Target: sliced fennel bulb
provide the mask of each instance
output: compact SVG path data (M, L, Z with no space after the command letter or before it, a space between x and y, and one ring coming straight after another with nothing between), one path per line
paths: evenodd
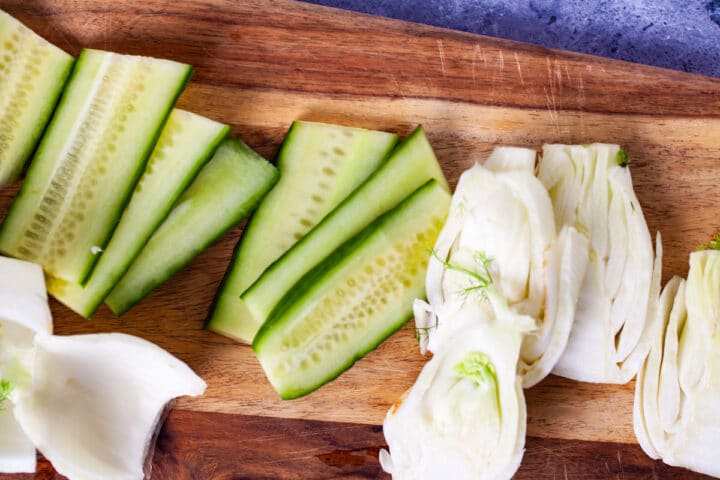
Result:
M28 380L33 338L38 333L52 333L52 319L48 305L42 269L38 265L5 257L0 257L0 386L5 386L0 404L0 472L9 473L30 473L35 471L36 467L35 447L15 419L13 402L20 386Z
M39 266L26 262L0 257L0 473L32 473L36 467L36 447L50 461L58 472L72 480L139 480L146 477L144 467L165 407L174 398L185 395L201 395L206 384L185 364L150 342L124 334L102 334L67 336L52 336L52 319L48 305L43 274Z
M26 347L31 345L35 333L51 333L53 326L45 288L43 272L40 266L29 262L0 256L0 337L17 347Z
M484 165L477 165L462 174L453 198L449 218L436 244L435 257L429 262L426 287L429 304L416 303L416 323L420 333L421 349L435 352L438 347L437 334L445 326L433 312L441 305L466 302L468 298L467 282L471 280L464 273L445 268L447 263L473 269L475 256L480 250L492 259L492 272L497 290L513 311L538 319L538 330L526 336L522 344L520 368L525 388L538 383L550 372L564 350L571 328L580 287L587 263L588 240L571 226L565 227L557 234L551 201L547 191L534 175L535 151L521 148L501 147L495 149Z
M573 226L587 237L590 246L586 253L588 263L582 283L573 327L564 353L553 370L556 374L580 381L611 383L626 383L635 375L649 348L649 307L656 302L660 289L661 250L659 234L654 258L651 238L640 205L634 192L626 155L617 145L594 144L582 146L546 145L536 174L551 196L558 229Z
M13 406L8 401L0 412L0 473L31 473L35 472L36 466L36 456L34 444L25 434L20 426L15 419L13 413Z
M525 436L526 410L520 376L516 372L523 336L535 327L533 319L510 312L499 297L487 303L469 302L458 308L444 310L440 315L448 314L453 317L438 334L443 336L442 342L411 388L389 411L384 422L384 434L391 452L382 451L380 457L383 468L397 480L414 479L495 480L512 478L522 459Z
M652 348L637 376L633 419L635 433L644 451L654 459L660 458L666 463L714 476L720 478L720 463L717 450L720 441L720 335L720 251L705 250L691 253L688 281L675 277L666 285L659 299L651 330Z
M197 396L205 392L205 383L182 362L150 342L124 334L96 334L64 337L58 336L37 336L32 385L20 394L16 403L15 415L24 431L59 473L74 479L143 479L143 468L157 424L167 403L177 397L185 395Z

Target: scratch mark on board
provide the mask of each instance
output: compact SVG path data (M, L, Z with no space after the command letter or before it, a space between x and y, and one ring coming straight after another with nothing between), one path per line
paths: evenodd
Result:
M478 57L482 54L479 44L475 44L475 45L472 56L472 72L473 84L475 85L477 84L476 69L476 61Z
M551 122L552 122L556 135L559 135L560 129L554 93L552 86L549 94L546 86L542 86L546 97L546 103Z
M104 49L106 50L110 49L108 47L108 12L104 12L103 17L103 41Z
M49 22L48 24L52 30L56 32L61 37L62 41L66 44L68 49L73 49L75 42L71 41L70 37L53 22Z
M581 73L578 77L577 89L578 93L577 102L578 100L578 106L580 121L581 133L583 138L586 138L585 110L586 101L583 78Z
M523 86L525 85L519 58L517 52L514 52L514 55L517 67L519 78L521 82L522 87Z
M565 64L564 68L566 76L568 86L571 82L571 78L568 66L566 65Z
M563 84L562 69L559 61L557 59L555 62L555 72L558 82L559 91L560 90L562 90Z
M498 54L496 63L499 68L494 68L491 83L490 103L494 102L495 98L495 90L498 72L504 70L504 58L502 50L498 50Z
M440 39L438 39L437 42L438 47L441 66L443 77L446 78L446 71L445 54L444 50L443 41Z
M555 60L554 65L554 69L549 57L546 57L546 62L548 73L548 80L552 90L554 91L556 86L559 91L562 91L562 70L559 61Z
M391 77L393 82L395 86L396 91L399 96L404 99L406 98L406 95L405 95L401 85L396 76L392 73L391 72Z
M563 94L564 86L572 87L572 78L568 66L557 60L553 61L546 55L547 77L548 86L544 89L550 120L553 125L556 134L558 135L571 132L573 124L565 114L561 115L565 108L567 108L566 99ZM577 95L577 100L580 111L580 126L584 137L586 128L585 121L582 115L586 101L584 87L582 78L578 76Z
M224 60L213 53L207 46L204 45L201 47L206 56L214 61L221 62L225 62L225 60Z
M552 73L552 69L550 59L547 55L546 58L546 63L548 74L548 80L551 86L553 84Z

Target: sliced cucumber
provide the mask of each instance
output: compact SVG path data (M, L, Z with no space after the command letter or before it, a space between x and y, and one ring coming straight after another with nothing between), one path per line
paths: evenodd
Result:
M171 113L144 171L106 249L102 254L87 283L83 286L52 278L48 279L48 291L64 304L87 319L92 315L129 267L153 233L167 216L174 203L214 152L229 130L228 126L186 111L175 109Z
M397 142L397 136L383 132L311 122L297 121L292 124L278 156L278 165L282 178L262 203L250 222L235 252L209 318L210 329L250 343L259 325L238 323L237 319L245 317L239 297L267 267L303 236L372 173L388 155Z
M5 12L0 9L0 186L15 180L40 137L55 106L72 67L73 57L45 40Z
M190 66L170 61L117 54L94 50L84 50L79 57L74 71L56 112L41 142L19 194L13 203L0 233L0 252L40 264L48 275L76 284L83 284L92 270L100 252L105 247L173 105L191 73Z
M253 209L277 181L278 173L276 169L242 142L228 137L220 146L215 154L179 199L167 218L149 240L123 277L113 289L105 301L112 311L120 316L162 283L186 265L214 241L239 222Z
M359 234L339 248L301 279L283 299L257 334L253 347L269 380L283 399L291 399L307 394L336 377L404 324L412 314L412 300L424 296L424 278L430 249L434 244L449 209L450 196L444 185L432 179L389 212L377 219Z
M377 217L394 207L400 201L430 179L436 179L448 191L448 186L435 156L422 128L418 127L393 153L390 158L345 200L302 239L267 269L240 298L221 298L210 318L208 328L218 333L250 343L256 332L282 297L302 276L344 242L358 233ZM238 289L227 286L228 291L237 292Z

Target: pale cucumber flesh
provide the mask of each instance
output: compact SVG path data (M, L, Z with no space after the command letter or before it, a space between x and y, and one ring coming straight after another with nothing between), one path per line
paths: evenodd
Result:
M237 315L216 326L213 330L223 333L230 331L231 336L237 337L236 329L245 333L249 342L280 300L301 277L340 245L358 233L376 218L394 207L404 198L430 179L436 179L445 189L450 189L422 128L418 127L393 153L390 158L344 201L328 215L300 241L269 267L251 287L242 294L240 302L245 310L243 315Z
M15 180L40 137L55 106L72 67L73 57L48 42L5 12L0 9L0 186Z
M152 234L167 216L175 202L216 149L229 130L228 126L187 111L173 109L130 200L108 245L102 254L87 283L83 286L52 278L47 281L48 290L57 300L88 319L96 310L130 266Z
M450 202L450 194L437 182L431 179L393 209L376 220L358 235L343 245L301 279L281 301L256 336L253 347L268 378L282 398L289 399L308 394L339 375L404 324L411 315L413 299L424 297L424 282L429 253L445 220Z
M19 194L13 203L0 232L0 252L40 264L48 275L72 283L83 284L91 273L100 253L104 249L138 179L171 109L191 72L190 66L170 61L123 55L94 50L84 50L81 54L58 107L39 146Z
M268 266L300 239L359 185L384 161L397 142L397 136L383 132L311 122L295 121L292 126L278 155L278 164L281 174L279 182L262 203L251 220L239 244L208 319L208 328L215 331L249 343L257 329L251 322L246 330L238 319L247 317L239 297Z
M278 173L276 169L242 142L232 137L223 141L212 158L201 170L195 179L178 200L168 216L154 233L130 267L106 299L106 303L115 314L123 314L171 276L186 265L213 242L249 214L277 181Z

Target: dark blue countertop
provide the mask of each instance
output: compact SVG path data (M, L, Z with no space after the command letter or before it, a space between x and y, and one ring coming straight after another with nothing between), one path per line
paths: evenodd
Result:
M314 3L486 35L510 39L552 47L706 75L720 77L720 0L516 0L304 0Z

